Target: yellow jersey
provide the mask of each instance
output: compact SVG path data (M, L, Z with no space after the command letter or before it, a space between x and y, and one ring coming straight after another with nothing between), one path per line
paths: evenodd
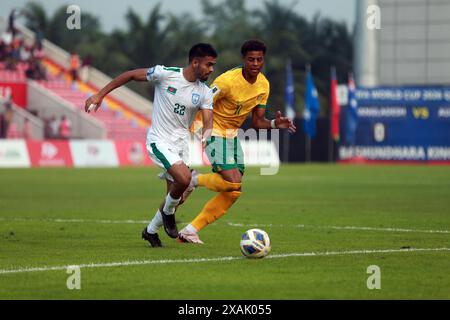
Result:
M242 72L242 67L238 67L224 73L215 79L211 86L214 98L213 113L213 136L229 137L236 137L237 131L245 120L248 115L255 107L266 108L267 101L269 96L270 88L269 82L263 74L259 73L256 81L252 84L245 79Z

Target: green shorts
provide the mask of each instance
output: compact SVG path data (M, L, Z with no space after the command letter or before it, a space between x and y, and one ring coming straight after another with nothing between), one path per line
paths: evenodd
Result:
M213 136L208 139L205 151L210 162L212 166L213 172L219 172L225 170L230 170L236 168L243 174L245 170L244 160L244 156L242 148L239 140L237 137L233 138L228 138Z

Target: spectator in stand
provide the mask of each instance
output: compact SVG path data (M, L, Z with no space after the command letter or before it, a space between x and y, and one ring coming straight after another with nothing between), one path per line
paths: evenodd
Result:
M76 52L72 51L70 58L70 72L72 79L72 81L73 83L78 80L78 73L80 66L80 58L78 54Z
M0 138L4 138L7 137L9 128L11 123L12 123L14 111L13 112L12 101L12 95L9 95L4 102L3 107L1 120L0 127Z
M31 59L28 63L27 69L25 71L25 75L28 79L37 80L39 79L39 76L36 64L36 61L33 59Z
M45 80L46 78L45 70L41 67L40 68L38 64L36 60L37 59L31 58L28 63L28 67L25 71L25 75L28 79L37 80Z
M11 31L13 35L13 37L15 36L18 30L17 29L15 26L15 20L20 16L24 14L24 12L17 9L12 9L9 15L8 20L8 27Z
M42 43L38 42L37 41L33 47L32 54L35 59L39 61L41 61L44 59L45 55L44 49Z
M0 62L2 62L6 60L7 54L7 47L5 43L4 43L2 38L0 38Z
M2 39L2 41L7 47L11 45L13 41L13 35L10 29L8 29L4 32L3 32L1 37Z
M7 68L7 69L12 70L17 70L17 65L20 61L21 55L20 57L21 48L23 44L23 39L22 39L18 37L14 38L11 46L11 50L9 62Z
M23 128L23 133L22 135L24 139L28 140L32 139L31 126L31 125L28 118L25 118Z
M7 31L3 33L1 37L4 48L3 50L4 58L5 63L6 61L6 65L5 68L10 71L13 67L12 53L13 49L13 36L11 30L8 29Z
M6 138L9 139L16 139L20 138L19 132L18 132L16 123L13 122L9 125Z
M38 27L38 31L37 29L35 36L36 37L35 44L37 48L42 48L43 46L44 33L40 27Z
M27 63L32 57L32 50L29 46L24 44L21 48L20 51L20 60L25 63Z
M5 126L6 138L11 139L15 138L19 138L19 134L17 129L17 125L13 122L14 115L13 102L13 98L12 94L9 94L6 99L5 102L5 115L4 113L5 121Z
M87 55L83 60L80 72L80 78L82 82L87 82L89 79L89 71L92 64L92 57L91 55Z
M36 66L38 73L40 81L41 80L47 80L47 75L45 69L42 64L41 64L39 60L36 60Z
M71 134L71 123L69 119L68 120L64 114L61 118L59 126L59 137L66 140L70 138Z
M44 50L41 42L36 42L34 47L32 51L32 56L35 60L36 62L36 66L39 73L41 79L47 79L45 69L42 63L43 60L45 56Z
M44 123L44 139L52 139L51 134L50 119L46 118L43 119Z
M55 116L51 116L50 118L45 119L44 135L46 139L57 139L58 137L58 132L59 126Z
M6 133L5 126L6 126L5 121L5 114L6 110L5 105L3 102L1 105L0 103L0 139L2 139L6 137Z

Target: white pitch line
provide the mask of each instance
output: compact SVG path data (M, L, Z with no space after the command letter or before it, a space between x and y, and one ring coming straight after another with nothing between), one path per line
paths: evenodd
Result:
M40 267L28 267L16 269L0 269L0 274L26 273L48 271L55 271L66 270L70 267L89 268L116 267L145 265L162 264L178 264L212 262L217 262L237 260L246 260L241 256L239 257L223 257L211 258L189 259L165 260L151 260L129 261L120 262L98 263L82 264L76 265L56 266L50 267L46 266ZM366 250L339 251L323 252L295 253L280 254L276 255L275 254L267 256L266 259L277 259L293 257L327 256L350 255L372 254L383 253L394 253L417 252L429 252L450 251L450 248L442 247L444 248L421 248L399 249L388 249Z
M303 228L331 229L340 230L350 230L373 231L400 232L421 233L435 233L450 234L450 230L433 230L417 229L395 228L368 227L360 226L326 226L308 225L299 224L295 225L290 225L290 227ZM234 227L252 227L257 228L280 227L289 227L284 225L264 224L247 224L227 222L228 225Z
M0 218L0 221L17 221L21 222L34 221L53 222L62 223L88 223L111 224L148 224L150 220L104 220L96 219L98 220L86 219L71 219L49 218L37 219L33 218Z
M403 228L381 227L351 226L329 226L307 225L300 224L294 225L290 225L258 224L245 224L241 223L225 222L227 226L235 227L258 228L279 227L283 228L287 227L321 229L348 230L394 232L417 233L444 234L450 234L450 230L435 230L417 229ZM98 219L94 220L86 219L70 219L50 218L46 219L20 218L0 218L0 221L20 221L18 222L35 221L53 222L62 223L88 223L111 224L148 224L150 220L104 220ZM215 223L219 225L223 222ZM185 225L187 223L181 223Z
M366 227L344 226L341 227L335 226L324 226L318 228L328 228L340 230L354 230L373 231L377 231L398 232L405 232L424 233L437 233L450 234L450 230L433 230L415 229L393 228L388 228Z

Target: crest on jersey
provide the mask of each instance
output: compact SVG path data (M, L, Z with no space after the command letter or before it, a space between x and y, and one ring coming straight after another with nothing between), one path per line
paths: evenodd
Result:
M192 96L192 102L195 106L196 105L199 103L200 99L200 95L196 93L193 93Z

